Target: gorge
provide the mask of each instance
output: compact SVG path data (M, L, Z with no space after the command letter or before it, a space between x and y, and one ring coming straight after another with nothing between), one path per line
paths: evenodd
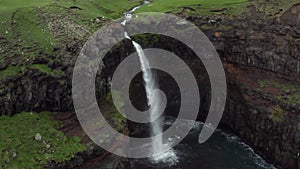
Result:
M239 147L240 143L244 142L252 147L255 152L277 168L300 168L299 152L300 146L299 116L300 108L299 73L300 27L299 22L300 5L297 1L271 2L250 1L245 4L239 13L230 14L231 5L213 7L209 6L209 13L196 13L197 11L206 10L204 2L180 6L176 12L171 9L156 8L161 12L173 13L190 21L201 28L214 45L222 60L226 73L228 85L228 94L226 108L220 126L223 130L216 133L216 141L229 139L226 145ZM0 78L0 114L4 116L8 115L13 117L22 112L40 112L44 111L59 112L65 112L54 115L54 119L62 122L63 126L59 130L68 136L78 136L82 138L82 144L89 143L89 139L84 134L74 114L71 95L71 85L72 69L79 51L91 33L111 20L107 17L100 17L100 13L88 15L84 13L89 10L84 2L77 2L76 6L83 10L71 8L75 4L60 4L51 4L46 6L34 7L28 12L24 10L15 10L12 17L10 32L15 31L15 39L22 39L14 44L5 32L0 35L1 49ZM198 120L204 121L208 112L210 95L209 91L210 85L205 71L198 60L195 60L193 52L177 41L163 36L148 35L130 37L143 48L162 48L180 55L190 67L194 67L198 73L197 78L201 95L201 108ZM86 150L76 153L73 157L62 162L49 161L44 168L102 168L113 163L114 167L126 168L130 163L134 163L138 166L147 166L149 162L137 161L130 161L108 154L100 148L95 146L90 146ZM106 55L104 62L105 68L95 81L100 87L96 90L99 101L106 105L110 103L109 91L111 77L118 64L131 53L136 51L130 40L125 40ZM29 44L30 40L24 39L25 33L19 30L23 15L32 13L38 18L27 21L28 25L36 22L47 25L47 30L56 41L56 45L48 54L38 40L30 47L22 47L23 40ZM112 16L119 15L142 3L138 1L122 2L112 7L123 12L116 12L104 4L99 5L110 10L103 10L103 15ZM167 117L177 115L173 113L180 98L176 92L176 85L174 85L175 92L169 92L167 96L170 101L170 106L166 113ZM123 132L128 132L125 126L132 127L114 113L110 118L114 126L118 127ZM21 152L16 149L7 149L8 146L1 144L1 150L9 153L9 158L17 150L17 159L21 156ZM135 11L136 13L151 10L158 4L153 2ZM141 98L146 95L144 90L141 94L133 94L133 102L147 102ZM196 149L196 142L190 142L194 136L193 131L184 143L193 145L191 149ZM0 167L4 168L13 162L15 158L10 158L10 162L0 161ZM240 138L242 142L235 142L236 137L224 136L225 133L232 133ZM163 88L173 81L166 82L158 80L159 85ZM110 106L103 106L107 113L116 112ZM141 88L141 78L136 84L136 89ZM240 155L241 159L235 159L238 161L249 155L247 153ZM240 10L243 2L234 4ZM160 76L168 78L168 75L159 72ZM260 161L267 168L271 166L264 162ZM248 162L254 165L247 168L254 168L258 165ZM243 147L237 151L243 151L248 148ZM25 56L20 53L18 49L25 52ZM34 138L35 134L27 138ZM125 7L119 10L119 6ZM192 131L200 129L196 127Z

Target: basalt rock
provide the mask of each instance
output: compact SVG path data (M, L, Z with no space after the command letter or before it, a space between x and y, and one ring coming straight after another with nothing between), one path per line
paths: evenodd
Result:
M270 161L275 163L280 168L300 168L300 133L299 126L300 118L299 114L300 110L299 98L297 94L300 82L300 24L299 15L300 4L296 4L280 16L266 16L251 6L249 14L227 18L225 15L207 17L197 16L190 16L186 18L200 27L213 43L223 62L226 72L228 88L228 96L222 124L238 135L249 144L253 146L256 151ZM50 62L40 58L33 61L37 63L45 63L53 69L60 69L64 71L64 76L51 75L35 70L28 70L21 74L1 80L0 87L0 115L11 115L24 111L73 111L71 87L72 70L78 53L83 43L79 42L58 49L66 51L61 52L62 60ZM186 61L188 65L197 69L196 75L201 95L201 112L198 119L204 120L210 104L210 87L205 69L199 60L195 60L193 52L185 48L178 42L162 36L153 43L142 44L144 48L149 47L156 47L166 49L179 55ZM99 99L103 99L110 89L110 83L114 70L123 59L134 51L130 42L126 41L104 57L105 68L97 76L96 83L99 87L96 92ZM175 110L180 98L176 92L169 92L166 97L171 98L169 105ZM1 63L0 69L6 69L8 65ZM295 90L286 91L291 86L295 86ZM275 82L264 84L266 80ZM79 162L85 159L78 159ZM163 85L168 86L168 82Z

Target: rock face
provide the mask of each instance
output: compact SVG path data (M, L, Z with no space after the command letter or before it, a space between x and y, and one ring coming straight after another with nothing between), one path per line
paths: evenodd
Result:
M222 121L222 125L227 127L254 147L256 151L270 161L275 163L281 168L300 168L300 122L300 95L299 91L300 77L300 4L297 4L279 16L268 16L256 10L255 6L249 6L250 13L237 17L228 18L222 14L217 16L207 17L191 16L187 18L201 28L213 43L219 53L224 65L227 74L228 88L228 97L225 111ZM29 70L17 76L2 79L0 85L0 115L10 115L24 111L73 111L71 92L71 83L72 71L78 50L67 50L60 54L65 56L59 64L47 63L51 68L63 70L65 74L61 76L51 75L35 70ZM130 43L125 43L108 55L104 61L105 68L96 81L101 87L96 90L99 98L103 97L109 89L111 77L118 64L128 55L134 51ZM146 43L143 47L157 47L171 50L182 55L190 66L197 65L198 61L193 60L191 51L183 50L179 43L165 43L162 37L156 44ZM205 77L200 75L197 78L201 91L201 102L203 106L202 111L207 112L209 105L209 83ZM171 92L168 96L171 106L175 106L180 98ZM79 49L83 43L78 43L71 49ZM199 119L205 119L205 113L201 113ZM199 68L198 72L205 74L205 70ZM7 65L1 65L1 69L6 69Z
M72 109L71 88L70 79L65 77L53 76L40 72L36 70L29 70L23 74L13 77L7 79L1 83L0 98L0 108L1 114L6 115L11 115L24 111L34 111L39 112L43 110L54 111L68 111Z
M277 16L268 16L258 12L254 6L249 7L252 12L244 17L229 19L223 16L218 16L210 18L206 17L189 17L188 19L194 22L200 27L202 27L207 36L212 40L222 59L227 73L228 89L228 94L226 108L222 121L222 125L224 125L241 137L248 143L254 147L256 151L267 159L276 163L281 168L300 168L299 150L300 152L299 137L300 132L299 127L300 98L299 95L300 77L299 73L300 51L299 45L300 11L300 4L296 4L281 15ZM213 23L209 22L211 20L217 21ZM199 118L204 119L205 115Z
M296 4L290 9L285 12L280 16L267 16L263 13L258 12L254 5L250 7L250 13L245 14L243 17L234 17L230 19L222 15L209 18L210 17L190 17L186 19L196 23L199 27L203 29L208 36L214 43L216 47L221 53L222 59L227 62L239 64L283 74L295 74L299 73L299 58L300 56L299 52L300 48L299 43L299 27L300 29L299 20L300 5ZM217 21L214 23L208 21L212 20Z

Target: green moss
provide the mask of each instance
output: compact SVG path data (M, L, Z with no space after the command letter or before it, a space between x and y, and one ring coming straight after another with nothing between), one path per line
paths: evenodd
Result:
M105 116L105 117L111 124L114 128L116 130L120 132L122 132L124 129L126 125L126 118L121 114L117 111L112 111L114 112L107 113Z
M260 80L259 79L258 84L260 88L264 88L267 87L267 81L264 81Z
M0 72L0 79L6 79L4 78L15 76L21 73L25 70L25 67L19 66L15 66L9 65L7 68L1 71Z
M76 0L76 5L83 10L73 10L69 8L74 5L73 0L29 0L25 1L15 0L10 0L8 1L0 1L0 41L1 45L0 50L0 58L6 58L10 57L13 59L18 59L23 61L34 56L38 53L43 53L48 54L52 53L55 47L59 46L67 41L72 41L84 38L76 35L68 36L68 30L58 36L54 36L56 32L51 32L49 22L48 24L47 19L60 19L67 24L70 23L76 23L85 30L92 32L99 29L99 25L94 22L96 18L103 17L107 20L115 19L123 16L123 12L127 11L142 2L139 0L117 0L113 1L109 0L92 0L88 1L84 0Z
M18 43L24 48L28 48L37 47L43 49L44 52L48 53L52 52L54 47L55 47L56 42L53 35L49 30L47 24L40 21L34 7L30 7L26 8L18 9L15 14L14 18L16 22L13 28L13 33L12 38L17 39L18 39Z
M124 129L126 125L126 118L115 109L114 109L108 113L104 114L105 119L107 120L114 129L120 132L122 132ZM105 102L110 104L110 105L114 106L114 104L120 108L121 108L125 105L124 104L121 100L121 97L119 92L114 90L107 93L106 99L105 97ZM112 93L115 95L116 99L113 103L112 97Z
M274 107L272 111L271 118L272 119L277 122L279 122L283 120L283 119L288 113L281 108L281 106L278 105L274 106Z
M253 2L257 7L258 11L261 12L265 13L266 15L270 15L274 16L275 15L279 16L295 4L300 2L298 1L300 0L280 0L272 1L258 0L254 0Z
M77 6L81 7L84 10L80 11L77 12L81 13L86 13L83 15L90 16L95 16L100 17L98 16L103 16L114 19L117 19L123 16L123 12L127 11L135 6L139 5L142 2L139 0L113 0L115 1L107 0L93 0L88 2L88 4L86 0L80 0L79 2L78 0Z
M17 18L16 23L20 22L23 26L30 26L27 28L33 28L32 33L33 38L35 37L39 38L40 37L34 34L35 28L40 22L36 22L36 13L32 10L35 8L49 7L50 9L55 4L62 7L69 8L70 6L74 6L73 0L42 0L44 1L38 0L29 0L25 1L15 0L10 0L8 1L0 1L0 16L1 14L0 23L0 36L5 37L12 34L10 25L12 16L15 11L20 11L19 16L22 18ZM117 0L113 1L109 0L92 0L88 1L84 0L76 0L76 6L80 7L83 10L79 10L73 11L80 15L88 16L91 18L93 18L101 16L105 16L111 18L116 19L122 16L124 12L141 3L141 0ZM24 30L19 29L19 31L27 31L31 30L23 27ZM64 14L66 11L66 9L58 12ZM21 14L24 14L23 18ZM51 12L51 9L48 10ZM34 25L30 24L34 23ZM8 31L8 33L5 32Z
M110 91L109 94L108 92L105 98L105 101L110 104L113 105L115 104L117 107L122 108L124 105L125 104L121 101L121 97L119 92L115 90L112 90L114 91ZM115 98L114 102L112 98L112 93L114 94Z
M145 34L141 34L133 36L132 39L136 42L140 44L142 44L146 46L152 46L158 43L160 39L161 35L147 33Z
M289 90L295 90L296 88L296 86L291 84L285 83L281 83L277 81L271 80L259 80L258 82L259 86L263 88L266 87L274 87L282 91Z
M44 112L40 113L22 113L11 117L7 116L0 116L0 133L1 137L0 142L0 168L20 168L24 169L35 168L40 168L44 165L49 161L61 162L69 160L76 155L76 153L86 150L84 145L80 144L80 139L76 137L67 138L62 132L57 130L58 127L60 127L60 123L51 119L50 117L51 113L49 112ZM37 141L34 137L38 134L42 135L41 136L41 141ZM12 157L15 152L16 157Z
M49 75L55 76L55 75L59 76L63 76L64 74L64 72L60 70L54 70L50 68L47 64L33 64L35 65L31 65L30 68L34 69L38 69L40 71Z
M294 93L285 97L283 96L279 96L277 97L280 101L288 103L300 104L300 93Z
M4 79L9 77L13 77L21 74L25 72L29 69L35 69L40 70L38 71L48 74L46 75L55 76L63 76L64 74L64 72L60 70L56 70L52 69L46 64L32 64L34 65L22 66L17 66L19 65L14 66L10 65L5 69L0 71L0 79Z
M233 15L234 14L239 14L244 11L244 7L249 4L249 0L209 0L211 1L203 0L154 0L153 2L143 7L136 12L168 12L177 13L182 11L184 7L190 7L194 9L195 10L190 10L186 11L186 14L191 15L196 15L194 14L203 15L209 15L216 14L216 12L211 12L212 9L221 9L225 8L228 9L224 12L227 14Z
M287 92L285 91L290 91L291 93L292 94L284 95L280 95L276 96L278 100L279 100L282 102L289 103L300 104L300 90L298 86L291 84L285 83L281 83L276 81L270 80L260 80L259 79L258 84L260 88L260 89L264 89L268 87L272 87L277 89L282 93Z

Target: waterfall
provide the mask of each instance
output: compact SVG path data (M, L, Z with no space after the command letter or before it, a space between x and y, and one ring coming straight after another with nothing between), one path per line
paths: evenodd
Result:
M154 76L150 68L151 68L148 60L144 53L142 48L139 44L132 40L126 31L124 33L124 37L130 40L131 40L132 43L138 55L141 69L143 74L143 79L145 87L147 100L147 103L150 108L149 113L150 111L150 115L149 115L151 123L151 135L157 137L152 138L152 152L155 153L159 152L163 150L164 150L165 145L163 143L163 137L161 133L163 132L162 118L157 118L157 113L159 113L159 104L161 103L161 99L159 95L155 94L154 94L153 90L158 89L158 85ZM167 150L169 151L164 152L161 154L153 156L151 157L153 161L157 162L162 160L163 161L177 161L177 158L175 154L172 149ZM133 8L133 9L129 11L124 13L125 19L121 24L124 26L132 19L132 13L136 10L145 5L149 3L149 1L143 1L143 4Z
M143 51L142 47L137 43L131 39L126 31L125 30L124 35L126 38L131 40L134 47L139 57L140 66L143 74L143 79L145 87L147 100L147 104L150 108L150 112L151 130L151 135L154 136L159 134L162 133L162 126L160 118L156 119L158 111L159 111L159 106L161 98L159 96L152 93L153 90L157 89L157 83L151 71L149 62ZM158 152L162 150L163 150L163 140L162 135L159 136L152 139L152 152ZM127 22L122 22L125 23Z
M141 69L143 73L143 78L145 86L147 101L148 101L148 105L150 108L150 119L152 123L151 124L151 132L152 136L162 133L162 125L160 119L156 119L159 108L160 101L160 97L158 95L152 94L152 91L157 88L157 84L155 79L150 69L150 66L148 61L144 53L142 48L139 44L134 41L132 41L132 42L139 57L139 60L141 65ZM162 135L159 135L161 136L152 139L152 145L153 152L158 152L163 149L163 143Z

